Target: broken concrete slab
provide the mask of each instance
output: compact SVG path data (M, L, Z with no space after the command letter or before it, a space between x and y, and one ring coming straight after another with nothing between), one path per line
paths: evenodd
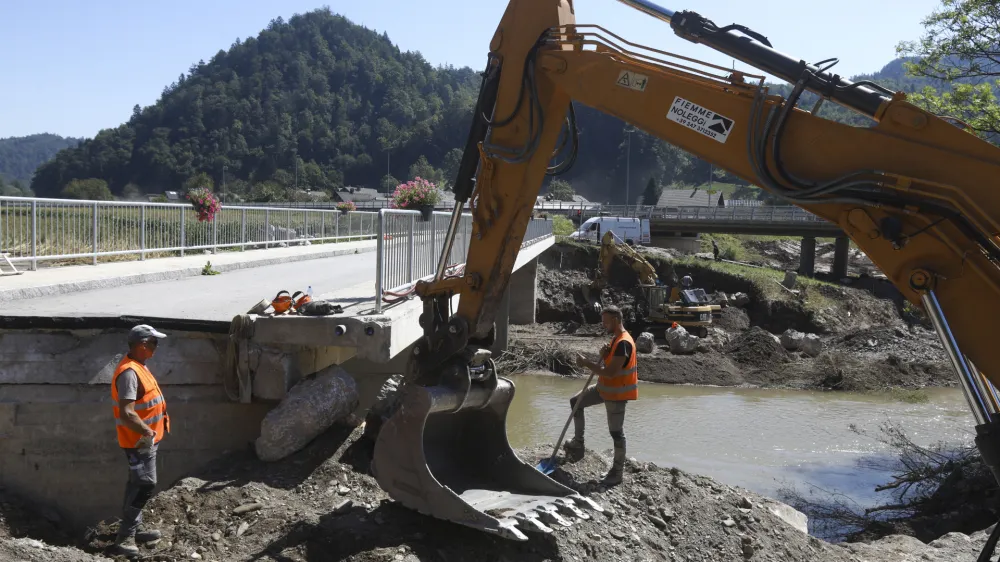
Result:
M675 354L690 354L697 351L701 338L689 333L684 327L678 325L667 330L665 335L671 352Z
M653 334L646 332L642 332L636 341L636 347L638 352L643 353L652 353L655 347Z
M801 345L800 350L807 355L814 357L818 356L822 351L823 348L822 341L817 334L809 334L804 337Z
M805 338L805 334L793 329L787 329L780 337L780 343L787 351L796 351L800 349Z

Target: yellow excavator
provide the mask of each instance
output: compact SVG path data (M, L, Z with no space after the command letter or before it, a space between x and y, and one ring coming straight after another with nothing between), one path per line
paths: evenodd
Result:
M670 327L674 322L700 337L706 337L713 318L721 316L721 304L711 304L703 289L668 287L660 282L655 267L636 250L609 230L602 237L599 258L599 267L595 269L592 282L587 289L585 297L588 301L603 306L600 296L603 289L607 286L611 268L616 257L626 263L638 275L639 287L646 312L644 319L644 324Z
M939 335L958 377L976 422L976 443L995 476L1000 466L1000 405L996 390L1000 377L996 340L1000 327L1000 151L953 120L931 113L907 101L906 95L867 81L851 82L830 71L831 61L808 63L774 49L765 36L740 24L720 25L693 11L673 12L646 0L619 0L661 21L681 39L701 44L794 85L786 97L769 92L764 77L702 62L631 42L598 25L577 23L572 0L511 0L490 42L486 68L454 190L457 202L434 278L415 287L423 303L422 338L413 346L399 409L383 424L376 441L372 469L380 485L400 504L426 514L519 541L600 509L600 505L535 469L511 451L504 422L515 390L511 381L498 375L488 351L494 339L494 322L544 177L564 172L577 156L576 102L617 117L841 227L910 302L923 308ZM873 119L873 127L850 126L816 116L820 103L806 110L796 106L805 90ZM469 202L474 224L463 275L446 275L447 260L465 203Z

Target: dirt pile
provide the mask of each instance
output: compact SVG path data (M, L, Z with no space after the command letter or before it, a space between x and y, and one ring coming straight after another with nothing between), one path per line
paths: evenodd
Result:
M54 512L34 510L31 503L17 496L9 490L0 488L0 560L9 561L54 562L103 561L108 558L91 556L72 546L74 541L72 536L65 531L58 516Z
M832 545L809 536L773 513L781 505L746 490L727 486L708 478L632 460L627 463L625 483L607 490L599 481L608 468L610 456L589 451L581 462L559 466L553 477L589 496L606 510L524 543L505 540L415 513L389 500L367 471L371 447L368 441L356 441L362 430L338 427L322 435L305 449L278 463L258 462L249 451L223 458L195 476L185 478L151 500L146 518L165 534L157 544L142 548L146 560L338 560L360 562L391 561L539 561L600 560L609 562L647 560L855 561L884 562L904 560L891 546L906 540L893 537L868 545ZM907 543L904 547L918 553L931 549L944 560L961 558L983 539L975 543L957 540L947 549L934 549ZM115 530L113 525L102 528L88 546L92 552L100 554ZM551 445L518 452L521 458L532 464L549 454Z
M759 327L754 326L740 334L731 341L726 349L727 354L743 367L753 370L770 369L788 360L788 354L781 345L770 333Z

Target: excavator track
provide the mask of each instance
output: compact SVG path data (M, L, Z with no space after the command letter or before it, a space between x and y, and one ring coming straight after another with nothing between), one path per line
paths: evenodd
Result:
M372 471L381 487L399 503L421 513L514 540L526 541L532 533L548 534L560 527L569 527L574 521L590 519L589 511L604 512L599 504L549 477L520 459L509 445L506 432L506 416L515 391L513 381L500 377L492 377L484 382L474 382L465 389L443 385L433 386L407 385L399 408L381 427L375 446Z

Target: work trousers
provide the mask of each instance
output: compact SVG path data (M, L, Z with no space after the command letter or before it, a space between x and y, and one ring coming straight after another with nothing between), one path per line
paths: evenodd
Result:
M598 385L594 384L579 392L570 399L571 409L579 399L581 402L574 415L574 434L577 440L582 441L584 437L585 423L585 417L584 412L585 408L599 404L604 403L606 410L609 431L614 443L614 463L619 465L624 462L626 451L626 442L623 428L627 401L606 401L600 395L597 389Z
M157 483L156 461L157 451L157 445L153 445L149 450L142 450L131 448L122 449L127 458L129 469L129 476L126 484L121 525L118 534L118 540L122 541L130 537L134 536L142 522L142 510L152 496Z

